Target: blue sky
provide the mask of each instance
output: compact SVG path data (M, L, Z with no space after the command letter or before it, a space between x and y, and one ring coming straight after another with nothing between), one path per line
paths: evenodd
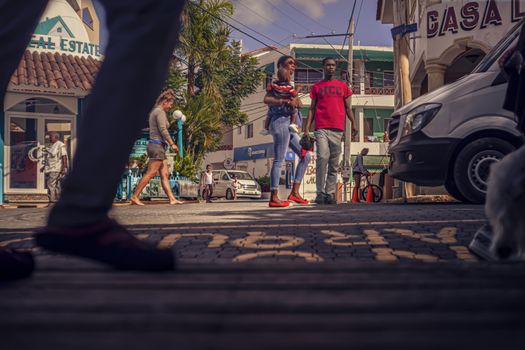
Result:
M354 0L232 0L236 10L233 18L271 39L266 38L246 29L239 24L231 20L232 24L248 32L267 44L278 46L275 42L280 42L285 45L291 42L298 43L312 43L325 44L324 39L300 39L312 33L319 34L327 34L333 31L337 33L346 33L348 23ZM390 33L391 26L381 24L375 19L377 0L355 0L357 3L354 17L357 23L356 32L354 43L364 45L392 46L392 39ZM238 40L242 38L245 52L262 47L263 45L234 30L231 37ZM326 39L335 44L342 44L342 37ZM107 39L107 34L104 29L101 34L102 47ZM98 4L95 4L97 11L103 21L103 12Z
M304 37L312 32L316 34L326 34L332 31L339 33L346 33L348 23L354 0L233 0L236 10L234 18L263 34L279 42L284 39L283 45L290 42L303 43L327 43L322 39L295 39L291 37L294 33L299 37ZM356 0L357 2L354 18L358 20L354 44L357 44L359 40L362 45L392 46L392 39L390 33L391 26L383 25L375 19L377 0ZM233 37L242 39L246 50L251 50L261 47L262 45L240 33L233 31ZM334 44L342 43L343 37L327 39ZM266 43L276 45L266 38L261 38ZM362 3L361 12L358 11Z

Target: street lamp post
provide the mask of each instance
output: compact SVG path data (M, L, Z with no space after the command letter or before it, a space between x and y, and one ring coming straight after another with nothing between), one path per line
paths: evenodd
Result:
M178 132L177 133L177 144L181 158L183 157L183 144L182 137L183 125L186 120L186 116L179 110L175 110L172 116L176 119Z

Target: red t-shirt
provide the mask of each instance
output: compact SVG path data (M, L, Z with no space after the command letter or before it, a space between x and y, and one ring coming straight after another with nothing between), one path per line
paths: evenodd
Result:
M344 130L345 118L346 113L344 100L348 97L352 95L352 92L346 84L338 80L326 81L328 80L322 80L313 86L310 94L311 100L315 99L317 103L314 117L315 123L315 129L335 129Z

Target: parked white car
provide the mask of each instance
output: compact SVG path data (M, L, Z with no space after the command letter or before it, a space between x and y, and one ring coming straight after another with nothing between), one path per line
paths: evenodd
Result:
M237 191L237 197L257 199L261 199L261 190L260 186L248 172L236 170L213 170L213 179L215 187L214 188L213 197L224 197L228 200L233 200L233 188L232 184L234 175L237 177L240 187Z

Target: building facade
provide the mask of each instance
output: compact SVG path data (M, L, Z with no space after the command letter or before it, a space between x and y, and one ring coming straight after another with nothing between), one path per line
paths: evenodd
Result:
M277 65L281 52L295 57L298 63L294 78L295 87L299 89L302 103L301 114L305 121L311 102L309 93L313 84L323 79L322 59L326 57L334 57L337 62L337 78L346 82L348 76L347 67L348 47L338 51L329 45L291 44L278 51L267 49L251 52L253 56L257 57L266 77L261 83L257 92L243 100L241 110L249 116L250 121L227 132L232 149L209 154L204 163L211 163L217 168L223 168L226 163L228 167L233 166L237 169L246 170L256 178L269 175L273 159L273 141L270 135L261 135L268 108L263 102L266 91L266 86L272 79L276 79ZM354 46L353 63L352 105L359 133L351 142L351 154L355 155L366 147L371 149L366 161L371 168L382 169L387 163L386 157L387 145L385 131L394 108L394 87L393 54L391 47ZM315 194L315 156L307 171L304 181L305 196L312 198ZM286 156L286 166L282 170L282 177L285 183L289 183L293 178L293 171L298 160L293 152L288 152Z
M417 24L417 31L410 35L410 76L413 98L444 85L453 82L472 71L481 60L491 49L514 25L525 17L525 0L487 0L465 1L415 0L378 0L377 19L386 24ZM394 10L395 6L406 8L407 16L396 17Z
M0 202L47 201L47 191L44 183L42 147L49 143L49 132L57 132L67 148L70 160L75 150L77 126L82 116L86 97L92 86L100 66L102 57L99 46L99 21L91 0L51 0L34 32L30 42L17 69L12 76L0 115L0 173L2 177L0 184Z

